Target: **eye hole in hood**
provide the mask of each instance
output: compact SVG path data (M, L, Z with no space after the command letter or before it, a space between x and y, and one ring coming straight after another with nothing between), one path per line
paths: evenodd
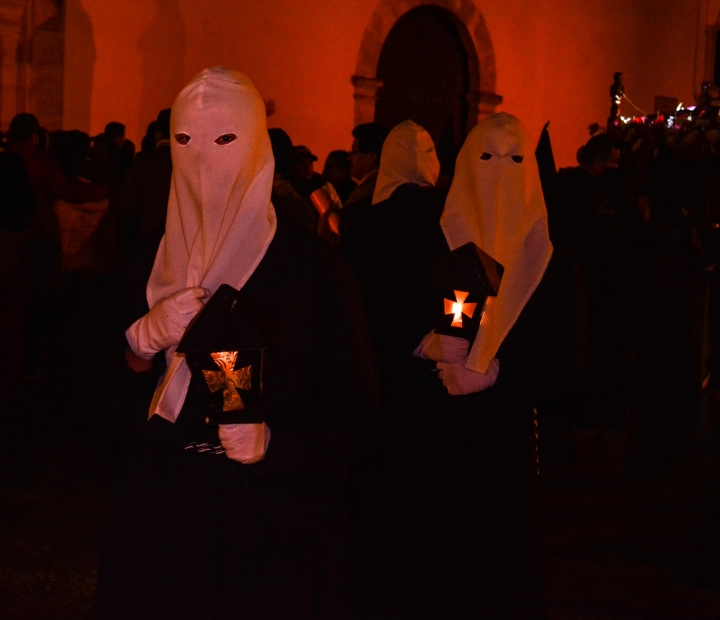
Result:
M233 133L228 133L222 135L217 138L214 142L219 145L226 145L231 143L236 140L237 136Z
M174 137L177 143L181 145L187 145L191 139L191 137L187 134L183 133L179 133L174 136Z

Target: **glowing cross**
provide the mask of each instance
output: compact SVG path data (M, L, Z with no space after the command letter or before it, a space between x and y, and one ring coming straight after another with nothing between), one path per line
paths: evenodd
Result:
M454 291L456 299L454 302L448 299L444 299L445 314L453 314L454 316L451 326L462 328L462 314L465 314L468 318L472 318L477 305L476 303L464 303L469 294L468 292L458 291Z
M211 353L210 355L221 370L217 371L202 370L209 389L213 393L223 388L223 411L244 410L244 405L237 389L251 390L251 366L244 367L237 370L234 369L238 353L237 351Z

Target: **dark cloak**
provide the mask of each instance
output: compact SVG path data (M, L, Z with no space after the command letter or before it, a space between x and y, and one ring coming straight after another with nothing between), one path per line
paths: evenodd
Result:
M279 216L277 231L267 253L242 290L254 303L272 315L279 324L275 344L267 354L265 375L266 421L273 434L265 460L249 467L222 456L183 450L190 440L218 443L217 430L204 424L204 416L192 385L175 425L157 416L137 421L135 432L120 464L117 489L109 519L99 577L96 611L97 619L124 618L342 618L345 556L345 497L352 464L373 445L379 432L376 387L366 333L351 275L323 242Z
M378 466L378 481L353 562L356 606L360 617L417 619L458 618L543 618L538 525L534 496L537 474L533 411L537 399L575 389L567 378L575 375L577 340L572 267L553 257L542 281L498 351L500 370L495 386L480 393L450 397L435 373L435 363L411 357L414 349L435 324L436 304L442 304L442 293L427 286L434 264L449 251L439 223L444 197L438 190L408 184L398 187L389 199L371 207L366 217L356 223L354 251L350 260L363 290L379 367L384 409L390 427Z

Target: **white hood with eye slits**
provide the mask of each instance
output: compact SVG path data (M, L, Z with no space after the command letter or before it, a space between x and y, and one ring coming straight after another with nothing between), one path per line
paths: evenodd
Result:
M374 204L388 199L396 188L403 184L412 183L422 186L435 185L439 176L440 166L432 138L424 128L410 120L406 120L391 130L384 142L381 154L379 169L372 202Z
M213 292L224 282L238 289L245 284L263 258L276 231L276 215L270 199L274 169L274 162L267 129L264 103L250 79L241 73L218 67L201 71L180 93L173 104L171 116L171 146L173 172L164 237L161 242L147 287L147 300L151 309L158 300L186 287L204 287ZM166 353L168 368L157 389L149 412L174 422L182 408L190 380L190 371L183 357L170 348Z
M451 251L471 241L504 266L504 272L498 295L489 299L465 367L478 372L486 372L500 346L543 277L553 251L548 232L547 215L534 151L526 131L517 118L507 113L499 113L491 116L479 123L469 134L457 158L455 174L441 219L441 225Z

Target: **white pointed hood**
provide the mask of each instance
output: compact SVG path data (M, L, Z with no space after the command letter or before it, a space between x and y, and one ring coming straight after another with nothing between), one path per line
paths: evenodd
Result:
M263 258L276 230L276 215L270 200L274 168L274 162L266 124L266 115L263 101L250 79L241 73L218 67L203 70L181 91L173 104L171 116L171 148L173 172L167 215L165 235L161 242L147 287L147 299L151 309L158 300L186 287L204 287L213 292L224 282L238 289L245 284ZM171 348L166 354L168 368L156 391L150 411L174 422L183 404L190 380L190 371L182 356Z
M433 141L429 133L419 125L410 120L406 120L391 130L384 142L381 154L379 169L372 202L374 204L388 199L396 188L407 183L412 183L422 186L435 185L439 176L440 168Z
M466 365L469 369L484 373L542 278L552 254L552 245L549 239L546 210L534 150L526 131L517 118L507 113L498 113L480 122L469 134L457 158L455 174L440 222L449 246L453 250L471 241L504 266L504 274L497 297L490 297Z

